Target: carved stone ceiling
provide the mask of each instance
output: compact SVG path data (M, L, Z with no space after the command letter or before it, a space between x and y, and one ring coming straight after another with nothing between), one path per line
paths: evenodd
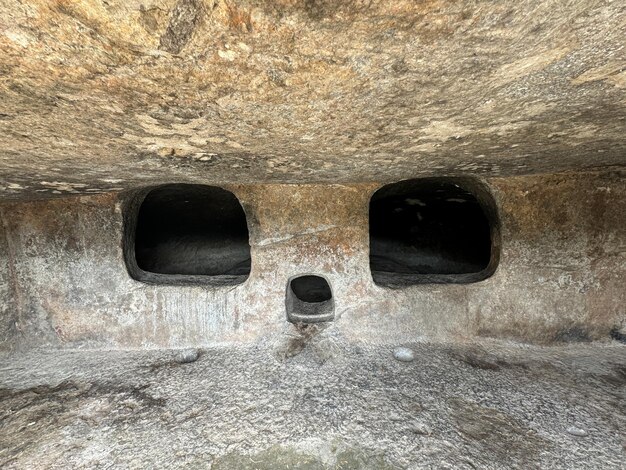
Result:
M388 181L431 174L473 174L486 177L624 166L626 162L626 5L623 0L505 0L345 1L103 0L0 0L0 199L16 199L117 190L168 181L190 181L212 183L296 183Z

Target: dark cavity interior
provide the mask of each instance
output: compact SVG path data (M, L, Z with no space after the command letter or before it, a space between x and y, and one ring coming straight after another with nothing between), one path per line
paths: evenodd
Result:
M323 277L313 275L307 275L294 278L291 282L291 288L296 298L303 302L314 303L329 301L332 297L331 287Z
M490 222L481 204L475 195L452 180L429 179L398 182L385 186L374 194L370 203L370 265L374 281L379 284L434 282L470 282L477 279L472 274L480 273L488 268L491 258L492 243Z
M201 185L173 184L153 189L146 197L140 207L137 218L135 245L135 254L138 267L147 272L160 274L217 276L221 275L248 276L251 268L251 258L248 231L244 210L234 194L221 188Z

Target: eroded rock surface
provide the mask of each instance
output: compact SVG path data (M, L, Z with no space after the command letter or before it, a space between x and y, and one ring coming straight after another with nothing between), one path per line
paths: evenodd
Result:
M5 468L83 468L128 467L247 469L378 469L431 468L555 469L586 468L623 469L624 396L626 348L616 345L578 345L565 348L537 348L498 343L446 346L410 344L419 359L406 364L393 359L390 348L378 348L365 344L335 342L333 352L322 364L310 345L291 357L278 358L268 343L242 348L209 348L193 363L178 363L175 351L35 351L3 358L0 362L1 465ZM495 360L499 369L483 368L476 363ZM586 429L584 438L567 431L573 426ZM469 354L474 358L470 363L461 359Z
M488 175L509 175L625 164L626 52L623 46L625 13L623 2L578 0L564 4L557 0L487 1L307 1L161 0L125 1L71 0L0 1L0 197L20 198L123 189L150 182L180 180L204 182L344 182L389 181L418 175L456 173Z

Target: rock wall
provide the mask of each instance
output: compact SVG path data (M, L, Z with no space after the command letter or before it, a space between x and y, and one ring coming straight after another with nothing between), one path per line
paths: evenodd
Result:
M503 249L498 276L492 279L494 290L477 290L469 296L469 314L478 333L519 337L531 337L546 340L556 339L571 340L602 337L611 325L619 326L626 318L626 181L617 174L607 173L598 175L552 176L514 178L495 182L499 196L503 230Z
M9 247L4 225L4 220L0 211L0 345L7 345L11 343L15 337L15 329L17 318L17 309L15 303L15 294L12 289L13 285L12 272L10 261Z
M0 237L0 299L10 301L1 303L3 342L24 347L45 343L66 347L142 348L200 346L262 339L280 340L292 334L295 327L286 321L285 296L288 278L306 273L325 275L331 284L337 315L326 331L353 340L396 343L415 339L454 340L482 335L538 342L584 340L608 338L610 330L624 322L626 267L624 245L626 241L626 179L619 173L585 173L486 179L494 194L501 218L502 248L499 267L491 278L474 284L419 285L401 289L378 288L372 281L369 269L368 200L379 185L255 185L225 186L238 196L248 216L253 269L245 284L225 287L148 285L131 279L126 270L123 254L123 211L130 194L118 193L6 204L0 206L6 237ZM20 319L18 331L11 331L10 324L16 314Z

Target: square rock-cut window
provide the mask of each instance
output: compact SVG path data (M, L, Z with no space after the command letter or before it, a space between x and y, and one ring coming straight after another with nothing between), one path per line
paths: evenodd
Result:
M187 184L171 184L154 188L144 193L132 203L127 217L125 240L125 256L128 269L133 278L149 283L234 285L244 282L250 274L251 260L248 229L244 210L234 193L218 187Z
M480 281L492 275L496 268L499 257L499 232L495 202L485 187L477 181L461 178L424 178L404 181L387 185L378 190L371 198L369 215L370 245L370 266L373 279L376 284L388 287L401 287L424 283L466 283Z

